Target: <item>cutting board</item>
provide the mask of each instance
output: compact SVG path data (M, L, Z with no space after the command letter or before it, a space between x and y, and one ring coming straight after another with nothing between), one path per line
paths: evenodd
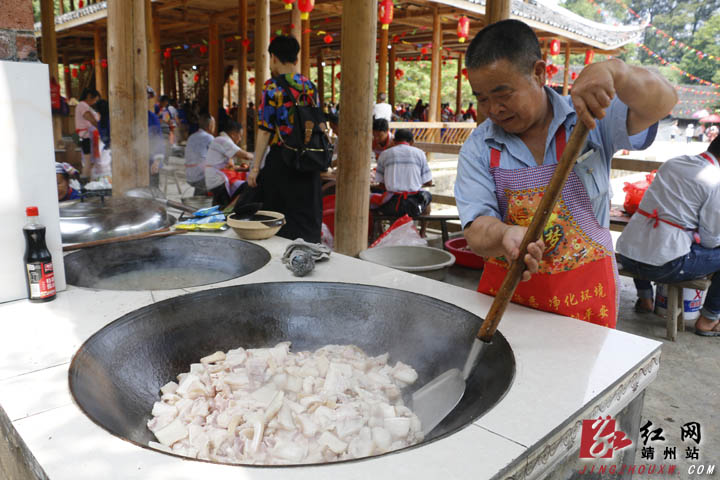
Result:
M46 241L53 258L57 291L64 290L66 285L59 222L59 213L55 172L54 149L50 100L48 68L46 64L37 63L0 61L0 212L0 303L27 297L23 259L25 248L25 242L22 229L25 222L25 207L36 205L39 209L39 221L47 227Z

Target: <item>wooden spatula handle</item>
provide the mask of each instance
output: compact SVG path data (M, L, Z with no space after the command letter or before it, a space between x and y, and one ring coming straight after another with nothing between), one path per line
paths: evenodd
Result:
M520 253L517 259L512 262L507 273L484 321L478 333L478 337L485 342L490 342L507 307L511 299L526 267L523 259L527 253L529 243L536 241L540 238L559 198L563 187L587 138L588 128L579 120L572 133L555 171L522 241L519 249Z

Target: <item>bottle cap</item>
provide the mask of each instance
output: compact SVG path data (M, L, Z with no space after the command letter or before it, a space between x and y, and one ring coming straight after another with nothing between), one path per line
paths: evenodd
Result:
M39 215L38 208L34 206L32 206L26 208L26 215L30 217L31 216L37 216Z

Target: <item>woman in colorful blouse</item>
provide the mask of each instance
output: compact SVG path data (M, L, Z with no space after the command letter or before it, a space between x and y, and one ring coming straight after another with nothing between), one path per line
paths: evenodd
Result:
M318 104L317 90L312 82L300 74L296 73L299 48L297 40L291 36L277 36L269 45L271 79L264 83L262 101L258 111L258 130L255 148L255 161L248 175L248 184L252 187L262 184L263 209L275 211L285 214L286 224L277 235L290 239L301 238L308 242L320 243L322 219L321 181L319 172L300 172L287 166L282 159L279 132L286 137L292 132L294 117L293 97L298 105ZM268 145L270 147L260 176L261 163ZM281 87L280 82L289 85L289 89Z

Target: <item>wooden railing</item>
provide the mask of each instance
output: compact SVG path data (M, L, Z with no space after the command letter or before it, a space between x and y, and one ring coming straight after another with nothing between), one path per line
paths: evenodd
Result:
M473 129L477 126L475 123L463 122L390 122L390 129L393 133L398 129L408 129L412 131L416 146L420 147L417 143L424 144L432 143L439 145L461 145L466 141Z

